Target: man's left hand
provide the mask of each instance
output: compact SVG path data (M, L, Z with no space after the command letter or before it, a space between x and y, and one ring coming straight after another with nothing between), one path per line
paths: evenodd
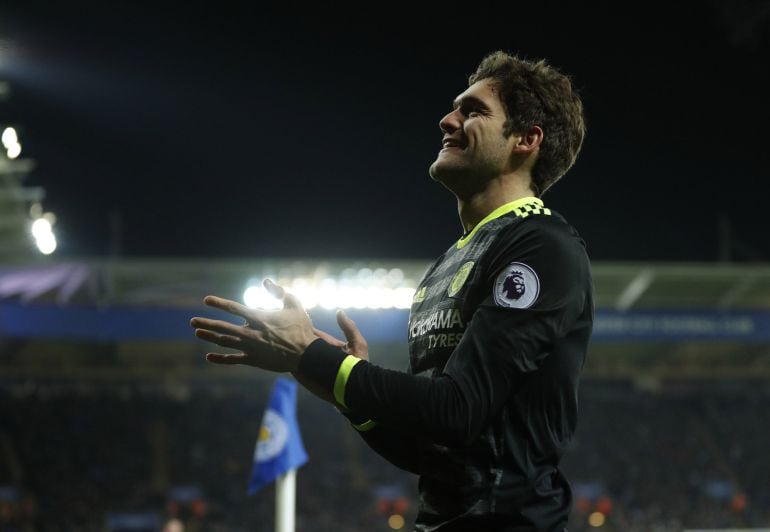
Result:
M265 280L264 286L274 296L283 300L283 309L275 311L255 310L237 302L214 296L208 296L203 299L205 304L241 317L246 321L243 325L236 325L229 322L199 317L192 318L191 323L197 337L214 343L220 346L241 351L235 354L209 353L205 356L209 362L220 364L245 364L276 372L293 372L298 369L300 357L307 347L318 338L314 332L311 321L298 299L270 280Z

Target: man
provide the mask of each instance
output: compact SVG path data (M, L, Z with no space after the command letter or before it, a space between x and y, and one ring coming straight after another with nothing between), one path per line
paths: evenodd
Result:
M563 218L544 206L540 196L573 165L585 137L582 105L568 78L543 62L530 62L498 51L484 58L449 112L440 122L444 145L430 169L430 176L455 194L465 234L431 266L416 291L409 319L410 368L407 374L380 368L366 361L366 343L354 324L340 311L337 319L348 341L344 343L313 327L298 301L268 280L264 285L284 302L284 310L273 312L251 310L237 303L210 296L204 302L247 319L244 326L200 318L191 320L198 337L242 351L238 354L208 354L213 363L243 363L274 371L292 371L302 384L343 411L370 446L398 467L419 474L420 505L415 531L564 531L571 506L571 490L557 466L576 428L578 381L592 327L593 305L590 266L582 240Z

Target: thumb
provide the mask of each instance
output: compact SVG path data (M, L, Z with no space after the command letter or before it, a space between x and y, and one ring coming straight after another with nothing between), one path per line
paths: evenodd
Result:
M349 318L343 310L339 310L336 315L338 325L344 334L347 341L351 344L359 344L364 340L362 335L353 320Z
M285 293L285 289L274 282L268 278L263 279L263 285L270 295L278 299L283 299Z
M274 297L282 300L285 308L303 308L298 298L288 292L282 287L268 278L263 281L263 285L268 292Z

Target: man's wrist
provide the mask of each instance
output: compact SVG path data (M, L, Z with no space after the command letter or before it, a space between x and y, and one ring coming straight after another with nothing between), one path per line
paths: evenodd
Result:
M348 380L354 367L363 361L352 355L348 355L319 338L306 349L300 360L299 373L309 378L331 392L338 410L349 420L355 429L362 432L370 430L375 427L376 423L364 415L348 407L345 401L345 396Z
M307 376L326 390L333 391L336 378L339 369L342 363L347 356L344 352L329 344L321 338L316 338L305 350L299 358L297 369L300 373Z
M354 367L363 360L351 355L347 355L338 348L331 345L319 338L308 346L300 359L298 368L300 372L308 377L325 389L331 391L336 403L346 408L345 394L348 381Z

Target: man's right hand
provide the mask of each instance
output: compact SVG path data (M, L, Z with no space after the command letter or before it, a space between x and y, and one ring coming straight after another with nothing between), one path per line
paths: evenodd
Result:
M313 330L316 335L331 345L339 348L345 353L356 357L368 361L368 346L367 342L357 327L354 321L349 318L343 310L338 310L336 314L337 322L347 341L343 342L330 334L324 331L314 328Z

